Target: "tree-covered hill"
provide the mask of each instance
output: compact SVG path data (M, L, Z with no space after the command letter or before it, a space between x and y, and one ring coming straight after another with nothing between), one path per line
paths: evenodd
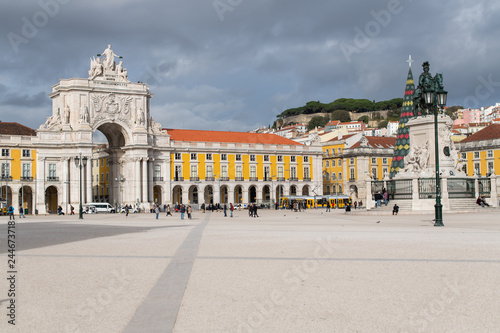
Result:
M358 112L362 112L386 110L392 110L400 108L403 102L403 98L397 98L385 101L381 101L377 102L364 99L340 98L328 104L321 103L316 101L309 101L305 106L288 109L277 115L277 118L283 118L303 114L328 113L338 110L342 110Z

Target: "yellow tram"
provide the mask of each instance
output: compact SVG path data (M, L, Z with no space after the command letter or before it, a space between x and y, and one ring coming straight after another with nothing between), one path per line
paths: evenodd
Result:
M316 196L288 196L280 198L280 208L288 208L292 207L296 203L302 203L302 206L309 209L314 208L326 208L329 201L331 208L344 208L348 203L352 204L352 200L350 196L344 195L320 195Z

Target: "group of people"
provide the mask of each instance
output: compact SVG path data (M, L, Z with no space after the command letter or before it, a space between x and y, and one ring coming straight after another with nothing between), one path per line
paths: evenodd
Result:
M379 190L376 194L375 192L374 198L376 202L376 207L381 207L382 199L384 202L385 206L387 206L389 201L389 195L384 186L382 189L382 194Z
M484 196L478 196L477 201L476 199L476 203L482 207L488 207L490 206L486 201Z
M252 203L254 204L249 204L248 207L249 213L249 217L255 217L253 218L259 217L257 212L258 208L259 207L255 204L257 203Z

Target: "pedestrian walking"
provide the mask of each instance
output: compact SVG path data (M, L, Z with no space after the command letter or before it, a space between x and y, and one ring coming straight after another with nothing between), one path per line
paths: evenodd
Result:
M61 206L59 205L57 209L58 215L64 215L64 212L61 210L63 210Z
M74 206L70 205L70 211L71 211L70 215L75 215L74 208Z
M204 202L201 206L202 213L205 213L205 204Z
M354 204L354 209L357 209L357 201L355 201Z
M126 218L127 216L128 218L129 212L129 208L128 203L125 207Z
M188 219L192 219L192 207L189 205L188 204L187 211Z
M224 217L227 217L227 205L225 202L223 208L224 213Z
M25 218L24 211L23 207L21 205L19 208L19 215L20 219L21 217Z
M253 217L256 218L254 217L259 217L257 213L258 208L255 202L253 205Z
M387 191L386 190L383 194L383 197L384 201L386 207L388 203L388 198L389 196Z
M159 213L160 211L159 208L158 204L155 208L156 219L158 219Z
M8 209L9 216L9 220L15 220L14 212L14 208L11 204Z
M230 216L232 219L233 215L234 207L232 203L230 203Z
M170 205L167 205L166 210L166 216L172 216L171 211Z
M186 207L182 204L180 208L181 218L182 221L184 219L184 215L186 211Z
M331 209L330 203L331 202L327 201L326 210L326 212L330 212L330 207Z

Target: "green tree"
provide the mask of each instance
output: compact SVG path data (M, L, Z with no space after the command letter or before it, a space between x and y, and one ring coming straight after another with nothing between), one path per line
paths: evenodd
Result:
M378 128L386 128L388 123L388 120L380 120L378 123Z
M331 117L332 120L339 120L343 122L346 122L351 121L350 115L348 111L344 110L336 110L332 112Z
M447 115L453 120L457 119L457 113L456 113L459 109L463 109L463 107L461 106L451 106L446 109L445 114Z
M316 127L321 128L319 127L324 127L329 121L329 117L325 116L326 117L320 116L314 116L309 122L307 128L309 130L311 130L315 128Z
M358 121L362 121L366 124L368 124L369 120L369 117L366 115L364 115L357 119Z

